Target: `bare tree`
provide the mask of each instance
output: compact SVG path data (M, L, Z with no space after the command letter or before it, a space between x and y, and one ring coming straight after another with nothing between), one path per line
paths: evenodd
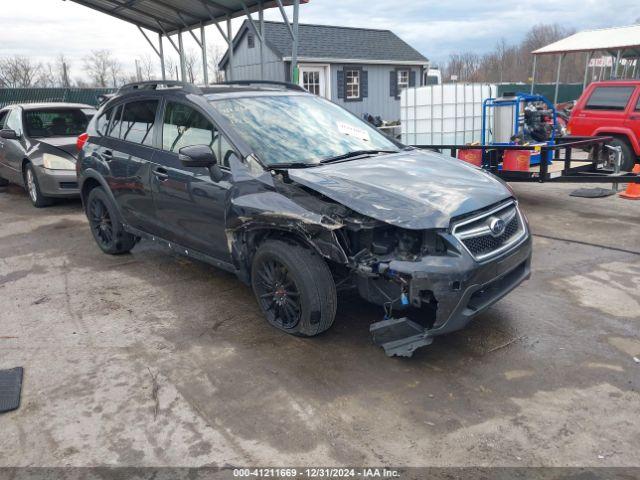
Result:
M201 57L197 53L192 50L185 53L185 65L186 69L187 79L190 83L197 83L198 81L201 70Z
M210 80L214 83L222 83L225 79L224 71L220 69L219 64L223 57L225 52L218 44L210 43L208 47L208 66L209 70L213 75Z
M541 24L533 27L528 31L523 41L517 45L509 45L503 38L498 42L493 50L481 56L470 52L463 52L452 54L444 70L446 76L457 75L459 81L508 82L529 82L532 71L533 58L532 51L571 35L574 31L556 24L550 25ZM577 82L582 80L586 61L584 55L570 55L565 58L562 68L561 82ZM536 82L554 82L557 69L557 58L553 56L538 56Z
M26 88L35 86L42 80L43 70L42 64L32 61L30 58L22 56L11 57L0 59L0 86L8 88Z
M174 58L170 56L166 58L165 64L165 68L167 73L167 80L174 80L180 81L180 66L179 62L174 59Z
M154 79L155 75L154 61L150 56L146 55L137 59L138 66L141 78L144 81L146 81Z
M92 81L93 86L102 88L106 88L109 84L111 69L113 58L111 52L108 50L94 50L84 58L84 68L86 73Z

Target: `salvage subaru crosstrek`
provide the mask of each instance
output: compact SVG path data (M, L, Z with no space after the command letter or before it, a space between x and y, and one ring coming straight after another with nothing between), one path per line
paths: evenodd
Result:
M291 85L262 82L238 82L202 88L175 82L147 82L125 86L102 106L79 143L84 145L77 164L82 199L96 243L108 255L129 252L140 239L159 240L175 251L235 273L244 282L251 285L259 305L270 324L292 335L314 336L330 328L336 315L338 290L355 290L366 300L385 307L385 319L370 326L375 340L390 355L411 355L416 348L429 344L435 336L458 330L530 276L531 241L527 223L510 188L489 173L453 158L399 144L337 105ZM393 312L413 310L412 319L394 317Z

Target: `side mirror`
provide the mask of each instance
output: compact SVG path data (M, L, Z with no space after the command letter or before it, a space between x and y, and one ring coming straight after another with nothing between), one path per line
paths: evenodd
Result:
M197 145L195 146L188 146L184 147L179 150L179 159L183 166L190 168L211 168L217 164L217 159L214 153L210 147L206 145Z
M2 129L4 130L0 130L0 138L6 139L9 140L15 140L19 139L19 136L17 132L11 129Z

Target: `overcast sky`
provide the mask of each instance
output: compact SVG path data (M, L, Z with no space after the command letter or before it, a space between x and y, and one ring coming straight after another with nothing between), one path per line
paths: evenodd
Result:
M628 25L640 21L640 0L521 0L517 2L502 0L457 0L444 1L416 0L409 2L382 0L311 0L301 10L301 22L391 29L431 60L441 63L451 53L467 50L482 53L492 49L498 40L504 38L510 43L518 42L529 28L538 23L559 23L579 30L584 29ZM3 0L0 12L0 56L22 54L46 63L63 51L72 61L73 76L79 76L83 58L91 49L111 49L127 68L132 68L134 57L152 54L151 49L134 26L69 1L57 0ZM214 27L210 27L209 39L223 44ZM266 14L266 19L280 19L278 10L274 9ZM196 47L187 34L187 49ZM242 20L235 20L234 28L238 28Z

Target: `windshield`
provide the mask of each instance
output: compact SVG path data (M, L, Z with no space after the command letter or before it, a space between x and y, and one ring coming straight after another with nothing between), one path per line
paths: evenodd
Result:
M213 101L212 105L229 120L239 134L249 145L264 164L271 166L282 164L300 164L315 165L324 160L358 151L398 151L399 147L375 129L343 109L332 103L318 97L309 95L273 95L225 99Z
M77 136L85 132L88 124L89 118L81 109L49 109L45 110L28 110L24 112L24 116L25 128L29 137L35 138L40 137L58 137Z

